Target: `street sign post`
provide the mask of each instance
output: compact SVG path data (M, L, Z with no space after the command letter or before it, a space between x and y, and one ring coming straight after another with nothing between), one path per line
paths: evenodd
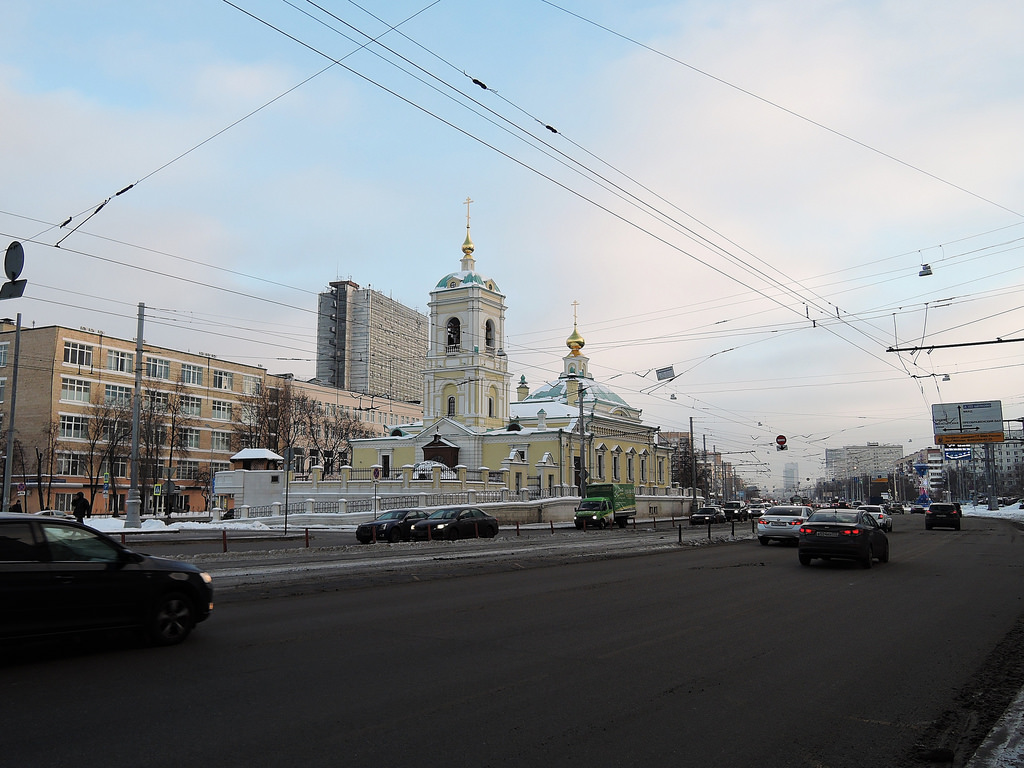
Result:
M936 445L966 445L1003 442L1004 438L1001 401L981 401L965 403L935 404L932 407L933 428Z

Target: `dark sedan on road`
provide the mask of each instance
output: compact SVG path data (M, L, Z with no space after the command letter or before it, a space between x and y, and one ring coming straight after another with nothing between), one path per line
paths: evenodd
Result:
M416 540L438 539L453 540L464 538L492 538L497 535L499 528L498 520L477 508L472 507L462 508L457 507L440 509L414 524L411 530L411 539Z
M875 558L884 563L889 561L889 539L871 512L863 509L821 509L813 513L799 528L798 557L801 565L810 565L813 559L850 559L858 561L866 568L871 568Z
M364 544L383 541L394 543L401 541L409 541L411 528L415 523L428 518L428 513L423 510L402 509L389 511L382 514L374 520L359 525L356 530L356 537L359 542Z
M926 530L930 530L935 527L949 527L960 531L962 515L959 504L946 502L933 502L928 508L925 513L925 526Z
M726 523L726 515L724 510L719 507L707 506L699 509L690 516L690 525L706 525L710 523Z
M185 640L197 623L205 620L213 610L211 576L194 565L135 553L108 537L77 522L23 514L0 514L0 603L3 607L0 640L111 629L142 628L156 645L172 645Z

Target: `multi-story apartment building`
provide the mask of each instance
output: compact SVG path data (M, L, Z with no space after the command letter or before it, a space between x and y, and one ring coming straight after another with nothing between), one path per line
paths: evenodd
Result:
M312 410L360 423L362 433L386 434L391 427L422 417L419 405L371 398L269 374L261 367L225 361L217 357L143 344L140 440L140 484L144 511L207 509L213 491L212 478L217 471L229 469L231 456L242 447L262 447L277 450L283 445L277 417L283 392L304 395L304 401L320 404ZM21 330L19 357L12 487L27 512L45 508L68 509L74 492L83 490L97 512L121 512L129 484L132 411L136 363L136 343L92 330L47 326ZM8 320L0 323L0 415L5 436L10 424L11 383L13 379L15 332ZM303 469L306 461L323 458L308 428L297 425L288 441L296 468ZM275 403L275 409L260 415L259 402ZM266 422L261 430L246 427L258 417Z
M319 295L318 304L316 377L320 383L349 391L391 399L418 402L423 401L423 376L428 348L429 317L369 288L362 289L353 281L337 281L329 284L330 290Z
M882 477L890 475L903 457L903 446L895 444L882 444L875 442L869 442L864 445L845 446L841 449L826 449L825 456L826 474L831 479L840 481L859 477Z

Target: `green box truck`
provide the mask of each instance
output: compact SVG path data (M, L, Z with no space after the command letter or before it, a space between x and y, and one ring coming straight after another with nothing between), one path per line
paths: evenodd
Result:
M576 528L609 527L613 522L624 528L629 519L635 517L636 510L635 487L631 484L607 483L589 485L586 490L586 495L577 508L574 521Z

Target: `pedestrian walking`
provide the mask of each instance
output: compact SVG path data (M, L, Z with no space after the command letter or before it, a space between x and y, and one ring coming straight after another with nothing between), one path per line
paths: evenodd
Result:
M79 523L83 523L84 517L91 516L91 506L88 500L84 498L84 494L80 491L75 496L72 502L72 510L75 517Z
M17 513L19 514L23 512L23 509L21 504L20 499L16 499L14 503L9 507L9 512L13 513Z

